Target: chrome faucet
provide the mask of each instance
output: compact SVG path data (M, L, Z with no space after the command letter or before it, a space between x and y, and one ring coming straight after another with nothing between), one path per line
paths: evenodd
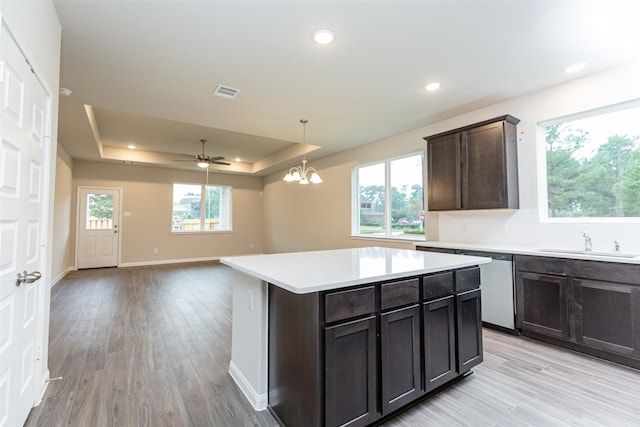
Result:
M586 229L582 234L585 240L585 252L589 252L592 251L592 243L590 235L589 237L589 233Z
M619 253L621 252L620 249L620 245L618 241L616 240L614 240L614 245L615 253Z

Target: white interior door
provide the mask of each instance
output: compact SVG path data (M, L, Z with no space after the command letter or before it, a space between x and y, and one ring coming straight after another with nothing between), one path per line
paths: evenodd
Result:
M118 265L119 245L119 221L120 189L88 187L79 187L78 191L77 258L77 269L90 268L112 267Z
M48 168L44 163L50 136L51 98L33 73L17 45L3 23L1 31L0 84L1 119L0 130L1 139L0 148L0 426L22 426L30 410L39 399L38 376L35 371L35 363L41 348L37 340L37 325L41 318L43 310L38 308L39 297L42 293L38 283L39 271L44 271L44 258L42 245L47 227L47 218L44 211L44 198L48 184L44 179Z

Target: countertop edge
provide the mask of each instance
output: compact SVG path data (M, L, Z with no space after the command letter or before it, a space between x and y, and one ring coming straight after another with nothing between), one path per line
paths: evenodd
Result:
M306 294L350 287L370 283L376 283L390 280L399 279L450 270L474 266L491 262L491 258L464 255L465 260L453 263L449 263L445 266L440 265L429 268L423 268L410 271L372 276L349 280L322 282L312 286L298 287L289 283L284 282L276 278L233 261L232 257L224 257L220 259L220 262L245 274L264 281L296 294Z
M415 242L414 247L427 247L447 249L456 249L483 252L488 252L509 254L516 255L526 255L544 257L595 261L631 264L640 264L640 256L633 258L625 258L623 257L581 254L574 254L558 252L546 251L536 248L531 248L512 246L495 246L464 242L424 241L426 242Z

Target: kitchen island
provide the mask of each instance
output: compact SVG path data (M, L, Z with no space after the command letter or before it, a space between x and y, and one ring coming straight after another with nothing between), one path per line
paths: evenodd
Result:
M281 423L290 426L368 425L392 415L406 405L433 393L436 389L461 377L482 360L479 279L478 265L491 261L487 258L375 247L280 254L227 257L220 260L234 269L232 351L229 373L256 410L268 407Z

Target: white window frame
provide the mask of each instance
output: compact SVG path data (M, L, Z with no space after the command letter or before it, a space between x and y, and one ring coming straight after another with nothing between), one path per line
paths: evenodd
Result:
M391 212L392 208L391 191L391 163L394 161L420 155L422 166L421 170L422 174L423 210L423 215L425 215L425 192L424 151L417 151L384 159L356 165L352 170L352 207L351 238L358 239L410 241L424 241L426 237L426 227L424 227L422 234L404 234L400 236L392 236ZM378 164L385 164L385 174L384 192L385 202L385 235L379 235L359 234L360 224L360 201L358 175L358 169Z
M546 140L545 127L551 126L569 121L578 120L608 113L636 107L640 107L640 99L609 105L538 122L536 128L537 153L538 163L538 184L537 188L538 192L538 214L540 223L553 223L576 224L594 223L597 224L626 224L624 223L636 224L640 224L640 217L550 217L548 214L548 190L547 173L546 150Z
M233 187L226 185L203 184L186 182L172 182L171 219L170 229L171 234L181 235L190 234L205 234L228 233L233 232L233 214L232 210L233 204ZM174 186L177 185L181 185L200 186L201 191L200 207L200 230L191 230L185 231L175 230L173 226L173 202ZM206 211L204 207L206 203L206 187L213 187L226 189L229 193L228 213L224 216L227 218L228 228L217 230L204 230Z

